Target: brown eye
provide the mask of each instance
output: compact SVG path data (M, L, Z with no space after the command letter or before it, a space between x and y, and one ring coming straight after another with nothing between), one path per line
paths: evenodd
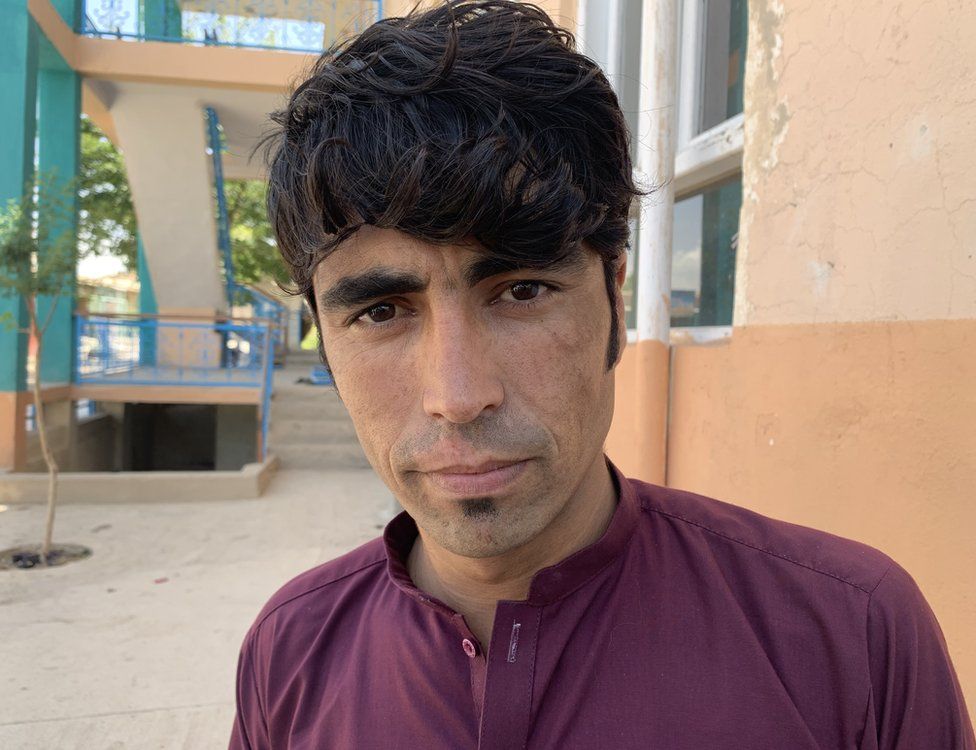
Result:
M522 281L512 284L509 288L511 295L515 300L522 301L527 301L533 299L539 295L541 283L530 281Z
M366 310L360 317L360 319L365 319L369 322L376 323L386 322L394 318L396 309L392 303L380 303Z

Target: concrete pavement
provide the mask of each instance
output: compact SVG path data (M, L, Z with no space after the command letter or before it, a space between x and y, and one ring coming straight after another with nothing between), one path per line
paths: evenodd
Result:
M0 748L7 750L151 750L224 748L231 728L237 651L245 632L267 597L290 577L376 536L390 514L390 493L370 469L318 471L283 470L261 499L188 503L64 506L58 513L55 541L80 543L93 548L92 558L55 569L0 572ZM0 548L37 541L42 529L44 508L37 506L11 506L0 513Z

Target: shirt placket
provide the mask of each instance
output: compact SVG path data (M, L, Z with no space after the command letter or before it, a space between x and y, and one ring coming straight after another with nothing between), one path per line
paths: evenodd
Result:
M462 651L470 660L470 682L472 697L476 714L479 724L482 710L487 664L484 652L476 637L468 627L462 614L455 613L451 616L455 626L460 634L460 647Z
M536 656L541 620L541 608L523 603L500 602L497 607L487 662L479 737L479 750L512 750L525 747L529 731Z

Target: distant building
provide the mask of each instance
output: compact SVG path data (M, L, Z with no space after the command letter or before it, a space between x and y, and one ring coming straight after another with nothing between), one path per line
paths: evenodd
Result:
M80 311L91 313L136 313L140 311L139 300L140 284L137 274L131 272L100 278L87 278L79 277L77 283L77 306Z

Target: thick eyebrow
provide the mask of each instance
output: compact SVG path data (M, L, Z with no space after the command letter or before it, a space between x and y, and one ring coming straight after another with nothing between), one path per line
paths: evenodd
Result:
M378 298L420 292L426 288L427 282L415 274L384 268L375 268L359 274L342 278L319 296L320 307L329 310L338 310L362 305Z
M572 271L581 269L585 264L584 250L577 250L555 260L537 261L518 261L492 256L485 256L473 262L466 267L464 273L465 280L469 287L473 287L485 280L497 275L519 271Z

